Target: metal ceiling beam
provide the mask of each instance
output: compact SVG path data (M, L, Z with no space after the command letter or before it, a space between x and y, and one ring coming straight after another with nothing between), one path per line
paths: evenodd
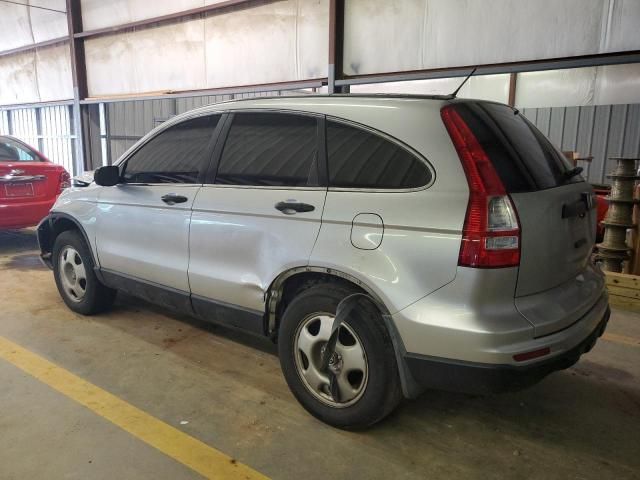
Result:
M640 50L600 54L527 61L479 65L474 76L483 75L513 73L598 66L632 63L640 63ZM347 76L342 79L336 79L335 84L339 86L417 80L440 78L462 77L467 76L474 66L457 67L396 72Z
M142 27L156 26L160 24L175 23L180 20L195 17L199 17L211 13L221 14L257 6L283 0L227 0L214 4L173 13L118 25L74 33L74 38L78 39L83 38L91 38L123 32Z
M61 101L40 102L22 103L14 104L0 105L0 111L12 110L30 108L47 107L54 106L69 105L73 104L73 100L59 100Z
M42 48L68 42L69 38L66 36L45 41L22 46L11 49L0 51L0 57L8 56L31 51Z
M217 88L169 93L157 95L158 94L144 95L145 94L86 98L79 102L84 105L99 103L107 103L127 101L146 100L158 100L176 98L183 98L203 96L228 95L258 92L268 92L288 90L295 90L313 88L319 88L326 84L327 80L326 78L313 79L289 82L282 82L231 87Z

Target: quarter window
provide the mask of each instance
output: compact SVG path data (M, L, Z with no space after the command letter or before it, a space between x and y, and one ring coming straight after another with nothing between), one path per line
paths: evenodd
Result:
M301 187L317 185L317 120L313 117L293 114L275 113L236 113L227 137L214 183L233 185Z
M327 121L327 145L329 180L329 185L333 187L348 188L387 189L403 189L423 187L429 183L432 177L430 170L425 163L403 148L380 136L356 127L332 121Z
M124 181L130 183L199 183L198 179L199 175L208 165L208 159L207 155L214 130L219 120L220 115L212 115L188 120L172 126L162 132L147 142L127 160L123 174Z

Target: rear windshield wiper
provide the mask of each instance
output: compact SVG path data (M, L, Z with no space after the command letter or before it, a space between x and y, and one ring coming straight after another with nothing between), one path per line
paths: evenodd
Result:
M574 177L582 173L584 169L579 166L577 166L568 170L567 170L561 174L560 182L565 183Z

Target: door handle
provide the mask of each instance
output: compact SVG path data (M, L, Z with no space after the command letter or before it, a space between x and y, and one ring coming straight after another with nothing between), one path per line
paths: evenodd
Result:
M310 212L316 209L314 206L309 204L298 202L294 200L288 200L279 202L275 206L275 208L283 213L288 215L292 215L299 212Z
M169 205L173 205L179 203L183 203L187 201L188 199L187 197L173 193L169 193L162 196L161 199L163 202Z

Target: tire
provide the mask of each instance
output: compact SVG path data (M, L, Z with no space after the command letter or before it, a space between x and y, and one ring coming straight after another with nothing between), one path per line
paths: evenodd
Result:
M75 312L85 315L90 315L104 311L111 307L115 299L116 290L107 287L100 282L94 272L94 262L89 248L81 234L74 230L67 230L58 235L54 243L52 257L55 281L60 295L68 307Z
M402 394L395 355L391 339L379 312L372 306L365 305L351 312L342 325L336 350L341 356L337 359L343 370L340 375L345 389L339 388L339 402L332 396L328 387L317 373L318 359L324 343L321 339L326 337L327 323L330 332L338 303L355 291L344 286L326 283L308 288L297 295L286 308L280 324L278 346L281 368L292 393L307 411L320 420L332 426L344 429L361 429L371 426L392 412L401 400ZM355 359L350 361L355 370L347 371L348 359ZM360 352L360 347L364 354L355 356L347 352ZM314 389L310 384L320 382L322 386Z

